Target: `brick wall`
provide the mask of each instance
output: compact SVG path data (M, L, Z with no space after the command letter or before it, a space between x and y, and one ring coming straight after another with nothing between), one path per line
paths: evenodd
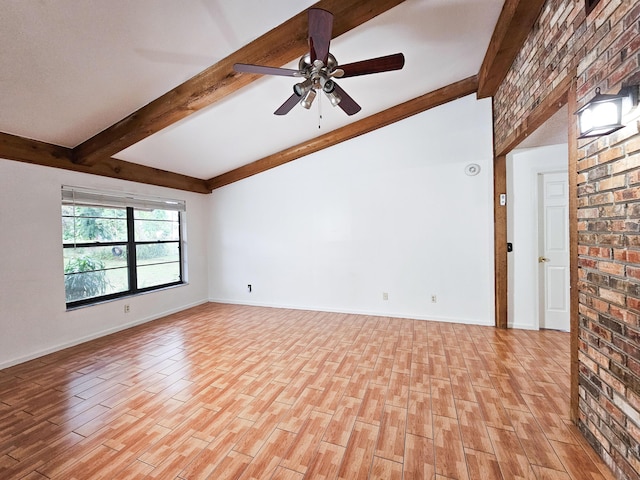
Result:
M635 121L624 129L596 140L579 141L577 163L578 187L579 375L579 427L591 445L621 479L640 480L640 143L639 122ZM494 99L495 144L500 146L542 100L567 76L577 72L577 104L582 105L594 95L597 86L605 93L615 93L631 79L640 84L640 3L635 0L603 0L586 18L583 0L548 0L533 30Z

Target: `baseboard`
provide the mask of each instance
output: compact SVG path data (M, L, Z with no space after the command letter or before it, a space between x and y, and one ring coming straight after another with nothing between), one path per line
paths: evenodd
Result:
M334 309L326 307L314 306L306 306L282 304L271 304L267 303L239 301L231 299L210 298L209 301L213 303L218 303L238 305L242 305L271 308L277 308L310 311L319 311L333 313L340 313L370 316L420 320L473 325L484 326L494 326L494 320L485 322L474 319L438 316L429 316L391 312L370 311L354 309Z
M209 302L205 299L200 301L189 304L144 318L135 320L131 322L107 329L67 342L28 354L24 356L6 361L0 364L0 370L7 368L71 347L124 330L155 320L162 318L167 316Z

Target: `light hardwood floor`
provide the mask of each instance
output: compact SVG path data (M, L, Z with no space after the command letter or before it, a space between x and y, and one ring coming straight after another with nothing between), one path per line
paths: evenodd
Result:
M57 479L229 479L484 479L613 479L610 473L569 420L569 334L547 331L536 332L390 318L213 304L209 304L0 371L0 478Z

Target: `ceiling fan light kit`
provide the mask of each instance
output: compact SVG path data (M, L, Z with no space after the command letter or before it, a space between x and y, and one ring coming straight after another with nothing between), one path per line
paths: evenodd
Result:
M404 65L404 55L400 53L366 60L340 66L335 58L329 51L333 22L333 15L325 10L314 8L308 10L309 22L309 52L299 59L298 70L280 68L257 65L235 63L234 68L235 72L282 76L301 77L305 80L293 85L293 94L274 113L278 115L285 115L298 103L308 110L312 106L318 91L322 91L329 100L332 106L339 106L348 116L360 112L361 108L332 78L345 78L402 69Z

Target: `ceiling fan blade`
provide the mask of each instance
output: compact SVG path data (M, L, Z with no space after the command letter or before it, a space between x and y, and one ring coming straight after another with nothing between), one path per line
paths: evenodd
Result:
M334 82L335 86L335 92L340 96L341 100L337 105L348 115L353 115L361 110L361 106L357 104L353 98L348 95L341 87Z
M268 75L287 76L292 77L300 76L299 70L288 69L273 67L256 65L248 64L236 63L233 67L236 72L257 74Z
M312 8L308 10L309 32L309 41L311 64L317 59L322 61L325 66L328 59L330 42L332 34L333 18L333 14L325 10L316 8Z
M370 59L339 66L338 68L345 73L338 78L344 78L382 72L402 69L405 62L404 56L401 52L396 54Z
M285 115L292 110L295 105L300 101L301 97L295 93L285 101L274 113L276 115Z

